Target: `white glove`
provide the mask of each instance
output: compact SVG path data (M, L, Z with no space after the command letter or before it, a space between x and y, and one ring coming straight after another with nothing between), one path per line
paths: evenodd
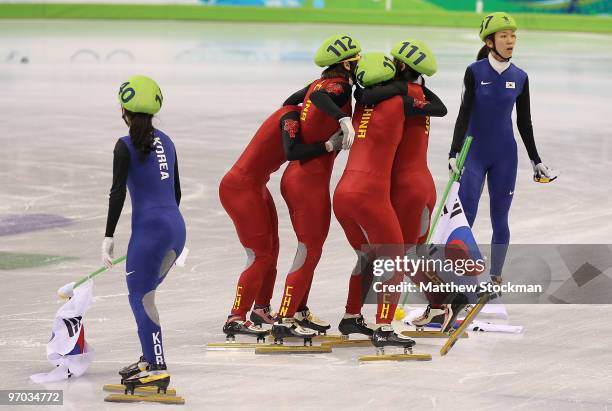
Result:
M113 266L112 261L114 258L114 241L113 237L105 237L102 244L102 261L103 265L110 269Z
M328 152L337 151L341 150L343 145L343 135L341 130L339 130L331 136L330 137L325 143L325 146Z
M342 131L343 137L342 148L346 150L350 149L354 141L355 133L352 123L352 118L347 116L339 119L339 123Z
M542 163L535 164L532 160L531 162L534 173L534 178L533 176L534 181L541 183L548 183L554 181L558 176L553 172L554 171Z
M63 299L69 299L73 297L74 288L75 282L71 282L71 283L66 284L58 289L57 293L60 298Z
M457 161L455 157L450 157L449 160L449 169L453 172L458 175L461 175L463 170L459 170L457 165Z

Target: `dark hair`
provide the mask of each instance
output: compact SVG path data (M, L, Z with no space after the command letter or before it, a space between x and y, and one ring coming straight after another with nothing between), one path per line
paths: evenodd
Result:
M140 155L139 158L144 159L151 152L153 147L154 129L152 122L153 115L144 113L135 113L125 110L126 115L129 120L129 134L132 143Z
M415 80L422 75L407 64L396 58L394 58L394 62L396 67L396 73L395 78L399 80L406 80L410 82ZM400 69L402 62L404 65L404 70Z
M343 63L341 62L332 65L326 68L323 72L321 76L322 80L323 79L338 77L343 77L348 80L351 76L351 73L345 69ZM356 65L357 63L356 61L352 61L348 63L351 64L351 69L354 69L353 64Z
M485 37L485 43L481 49L479 51L476 59L479 60L483 59L487 57L491 50L486 43L486 40L491 40L495 45L495 33L492 33Z

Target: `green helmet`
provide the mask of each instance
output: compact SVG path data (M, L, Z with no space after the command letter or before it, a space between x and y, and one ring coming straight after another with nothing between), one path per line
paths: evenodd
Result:
M482 21L480 26L480 30L479 34L482 41L484 41L487 36L496 32L508 29L513 30L517 30L517 25L514 19L508 14L504 12L495 12L484 17Z
M434 54L430 48L422 41L414 39L408 39L399 42L393 47L391 54L398 60L406 64L419 73L431 76L437 71L437 62Z
M136 75L131 77L125 82L120 87L118 95L119 100L122 107L134 113L156 114L161 108L163 101L163 95L158 85L155 81L148 77L140 75Z
M371 86L391 79L394 77L396 70L391 58L382 53L376 52L364 54L359 61L356 68L356 76L358 83L364 87Z
M357 56L361 51L361 47L358 41L347 35L340 34L331 36L324 40L323 42L316 52L314 59L315 64L321 67L329 66Z

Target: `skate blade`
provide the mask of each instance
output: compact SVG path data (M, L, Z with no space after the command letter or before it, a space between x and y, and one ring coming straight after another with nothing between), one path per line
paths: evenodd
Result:
M344 335L317 335L312 337L312 341L324 342L337 341L341 341L348 340L348 336ZM286 341L301 341L304 339L300 337L284 337L283 339Z
M463 333L465 329L469 326L489 300L490 296L486 294L481 296L478 301L466 316L461 324L448 338L448 339L440 350L440 355L445 356L455 344Z
M179 396L175 396L159 394L149 395L143 395L117 394L110 394L103 400L109 402L126 402L130 403L137 402L152 402L168 404L184 404L185 402L184 398Z
M112 392L119 392L124 393L125 389L125 385L119 384L105 384L103 387L103 391ZM134 392L140 394L158 394L157 387L151 386L145 386L143 387L136 387ZM176 396L176 390L168 388L165 395L170 396Z
M255 349L255 354L301 354L324 353L331 353L333 349L329 346L289 346L277 344L269 344L271 345L262 346Z
M353 340L347 339L349 340L342 340L322 342L321 345L330 347L335 348L340 348L361 347L371 347L372 343L370 339L359 339Z
M359 361L362 362L390 361L431 361L433 357L429 354L394 354L390 355L371 355L363 356L359 357Z
M401 335L412 338L447 338L450 336L440 331L433 331L429 330L427 331L401 331ZM464 332L460 338L468 338L468 333Z
M219 350L240 349L254 349L257 347L264 345L264 343L251 343L229 342L223 343L207 343L207 350Z

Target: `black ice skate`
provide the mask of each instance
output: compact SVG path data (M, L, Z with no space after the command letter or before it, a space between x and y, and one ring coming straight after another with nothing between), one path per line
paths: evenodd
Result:
M121 377L121 384L123 384L125 380L143 371L147 371L149 368L149 364L142 355L138 361L127 366L123 368L118 372Z
M238 334L251 336L257 338L258 344L261 339L262 343L269 332L259 327L256 327L252 322L248 321L242 320L238 317L230 317L224 325L223 327L223 331L226 335L226 342L235 342L235 336Z
M165 395L170 382L170 376L167 372L166 365L149 365L148 370L141 371L125 379L123 383L125 386L125 390L124 394L129 394L134 395L134 391L138 388L145 387L157 387L157 393L163 393Z
M313 315L306 306L302 311L297 312L294 317L298 324L304 327L309 329L314 330L319 334L326 335L327 331L331 328L330 324L320 319Z
M283 318L283 319L275 323L272 328L271 333L274 338L274 344L283 344L283 339L293 337L302 338L304 341L304 346L308 344L312 347L312 338L318 334L314 330L302 327L295 318Z
M376 347L377 355L384 355L384 349L388 346L393 346L402 347L404 350L404 354L412 353L412 348L415 344L415 341L409 338L395 332L392 326L388 325L383 325L374 331L372 338L372 344Z
M344 335L355 334L360 334L365 335L371 337L373 334L375 329L366 323L363 315L359 314L358 316L348 317L343 318L340 322L338 326L339 331Z
M414 340L396 332L391 325L385 324L375 330L370 341L376 348L376 355L368 355L359 357L359 362L394 361L431 361L431 355L422 353L413 353L412 348L415 344ZM394 346L403 348L403 354L387 354L386 356L384 351L386 346Z

